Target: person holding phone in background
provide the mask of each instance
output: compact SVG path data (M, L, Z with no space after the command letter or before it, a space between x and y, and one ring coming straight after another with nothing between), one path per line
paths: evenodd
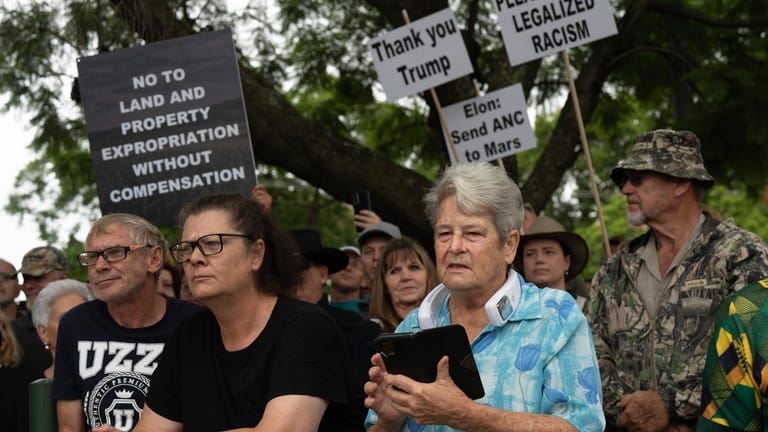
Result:
M381 218L374 212L371 199L370 191L366 190L365 191L355 192L352 198L352 202L354 213L354 225L357 231L361 232L369 226L376 223L381 222Z
M402 237L399 227L387 222L381 221L368 226L358 235L357 240L361 253L361 257L366 275L360 290L361 299L369 301L373 280L378 262L384 249L390 240Z
M366 422L369 431L440 431L473 430L489 432L514 430L561 431L602 431L605 425L600 378L592 339L586 319L572 297L562 290L540 289L524 280L511 268L518 246L523 215L523 203L520 190L502 168L486 163L465 163L447 168L425 198L427 213L434 228L438 275L443 282L397 327L397 332L411 332L427 328L459 324L466 330L486 395L475 401L466 396L450 378L447 356L438 362L435 382L421 383L404 375L388 374L381 353L373 356L369 382L365 384L366 406L370 409Z

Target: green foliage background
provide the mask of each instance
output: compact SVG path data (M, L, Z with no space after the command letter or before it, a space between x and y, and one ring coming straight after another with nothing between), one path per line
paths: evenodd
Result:
M82 247L80 239L60 228L63 215L91 221L100 215L74 67L77 57L145 43L145 35L180 27L196 32L227 27L235 29L242 74L251 72L271 85L311 124L340 143L324 156L332 160L351 153L341 142L354 142L356 154L380 156L431 181L447 160L435 111L427 97L412 97L395 104L383 103L364 40L401 24L400 10L406 8L414 15L447 6L446 1L404 0L396 4L382 0L277 0L273 2L251 2L236 11L220 0L73 0L69 1L0 2L0 90L5 110L20 109L32 114L31 125L37 133L28 147L37 155L18 175L15 191L4 207L13 214L36 221L43 239L66 248L72 258ZM768 124L768 85L768 4L763 0L676 1L658 0L611 0L620 29L618 37L568 51L578 79L605 72L591 81L596 86L580 89L581 96L593 95L596 101L585 121L595 173L609 235L637 236L638 232L626 224L623 198L608 179L610 168L628 152L632 137L643 131L667 127L694 130L701 138L706 165L720 183L706 197L706 204L745 227L768 239L768 210L758 195L766 183ZM488 91L522 81L535 116L536 149L503 160L511 176L522 185L526 196L542 213L552 216L587 239L593 253L585 275L592 275L602 256L600 233L585 160L575 128L561 123L568 112L565 71L558 56L510 69L494 16L493 1L451 1L476 71L471 79ZM401 181L375 166L350 166L348 172L327 173L337 181L311 183L292 174L290 159L271 163L258 162L260 178L274 196L275 214L286 228L313 227L322 231L325 244L338 246L355 242L349 191L363 186L348 179L370 173L369 184ZM395 208L421 191L403 186L373 204L378 213L423 212L422 208ZM469 81L439 87L446 104L476 91ZM175 227L164 227L171 242L178 236ZM594 63L606 68L594 73Z

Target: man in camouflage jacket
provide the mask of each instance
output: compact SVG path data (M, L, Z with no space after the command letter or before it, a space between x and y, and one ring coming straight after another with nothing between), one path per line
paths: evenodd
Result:
M731 220L720 221L704 211L701 202L704 194L715 182L704 167L696 135L686 131L660 130L646 133L636 138L632 153L612 170L611 176L627 198L629 223L649 226L649 231L631 242L602 265L593 279L593 288L585 310L590 320L603 382L604 406L609 431L618 427L631 431L686 431L694 428L700 402L702 373L711 330L713 313L727 295L768 273L768 246L757 236L736 226Z

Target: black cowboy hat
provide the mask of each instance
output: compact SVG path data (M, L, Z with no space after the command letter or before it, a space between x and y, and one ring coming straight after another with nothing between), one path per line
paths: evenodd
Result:
M349 258L346 253L336 248L328 248L322 246L320 234L316 231L311 229L298 229L289 231L298 246L298 253L310 262L316 264L324 265L328 267L328 274L333 274L347 267Z

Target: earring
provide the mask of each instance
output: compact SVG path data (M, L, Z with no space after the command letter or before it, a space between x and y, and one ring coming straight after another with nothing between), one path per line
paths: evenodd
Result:
M564 272L564 273L566 277L569 273L568 270L567 270Z
M44 342L44 349L48 351L50 351L50 346L48 342Z

